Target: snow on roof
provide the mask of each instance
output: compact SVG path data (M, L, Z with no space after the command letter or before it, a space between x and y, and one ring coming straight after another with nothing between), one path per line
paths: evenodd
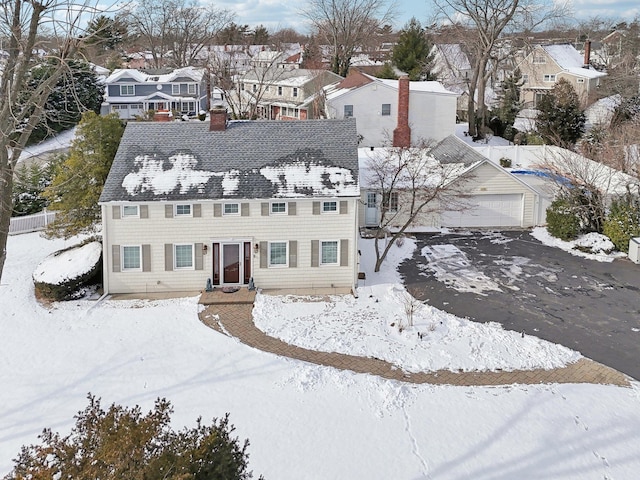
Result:
M160 83L169 83L178 78L185 77L189 77L197 82L201 81L204 75L204 71L205 70L189 66L187 67L179 68L169 73L163 74L150 74L134 69L117 69L106 79L106 83L112 83L123 77L128 76L141 83L147 82Z
M468 57L462 49L460 44L437 44L433 47L441 52L440 53L445 59L449 66L458 70L469 70L471 67Z
M326 96L329 100L337 98L350 91L372 83L380 84L398 90L399 80L382 79L360 72L360 75L371 80L371 82L363 82L357 83L352 87L340 88L336 86L339 84L333 84L325 87ZM453 95L458 96L458 93L452 91L447 89L439 81L410 81L409 86L410 92L430 93L448 95Z
M357 134L354 120L266 121L239 121L229 122L225 131L210 131L208 122L130 122L127 126L100 198L100 202L194 199L253 198L328 196L358 196Z
M547 45L540 47L545 50L562 69L577 76L582 76L588 78L596 78L606 76L606 73L597 71L590 66L588 68L584 68L584 58L572 45L564 44L562 45Z

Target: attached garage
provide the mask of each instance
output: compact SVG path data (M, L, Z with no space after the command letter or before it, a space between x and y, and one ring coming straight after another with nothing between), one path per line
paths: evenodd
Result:
M469 207L461 211L451 211L443 212L441 219L442 226L449 227L520 227L524 224L523 219L524 211L522 194L486 194L482 195L474 195L464 200Z

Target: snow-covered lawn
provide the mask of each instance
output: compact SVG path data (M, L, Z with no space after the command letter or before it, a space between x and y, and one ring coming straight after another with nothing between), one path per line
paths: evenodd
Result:
M22 444L35 442L43 426L66 433L72 424L74 414L85 407L88 391L102 398L104 405L114 402L151 408L156 397L166 397L175 405L174 424L193 426L198 415L206 419L229 412L240 438L250 438L250 467L268 479L498 479L636 479L640 468L640 387L627 388L593 385L545 385L486 388L413 385L308 364L256 351L199 323L197 298L162 301L76 301L45 308L33 299L32 275L38 263L50 253L72 243L46 240L34 234L10 237L7 262L0 287L0 476L8 471ZM367 287L394 280L393 259L403 258L407 243L395 251L381 275L367 274ZM354 336L346 304L342 320L333 322L333 337ZM402 352L403 336L391 329L385 332L399 343L388 351ZM364 354L385 344L381 334L370 345L358 346ZM419 319L422 326L442 314L429 308ZM282 303L277 311L287 313L288 303ZM366 294L359 298L375 310ZM399 287L390 286L377 288L398 292ZM478 366L488 359L476 360Z

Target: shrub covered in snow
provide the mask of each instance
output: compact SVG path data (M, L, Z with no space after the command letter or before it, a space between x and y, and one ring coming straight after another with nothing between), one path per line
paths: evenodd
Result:
M615 245L607 236L593 232L591 232L582 236L575 241L574 248L587 253L602 254L609 254L615 250Z
M73 299L84 293L84 287L100 282L102 270L102 243L93 238L82 243L54 253L45 258L38 266L33 274L34 285L37 293L44 298L57 301Z

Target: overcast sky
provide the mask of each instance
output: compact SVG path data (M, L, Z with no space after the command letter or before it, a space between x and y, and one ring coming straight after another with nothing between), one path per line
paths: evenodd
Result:
M214 0L214 4L220 7L226 8L236 13L236 24L248 24L251 28L261 24L274 31L280 28L291 27L303 33L308 33L304 18L299 13L299 9L304 6L306 0ZM635 16L640 15L640 0L573 0L573 10L576 19L584 19L596 16L603 18L619 18L626 21L631 21ZM425 25L429 20L431 0L397 0L397 18L394 27L399 30L413 15Z

